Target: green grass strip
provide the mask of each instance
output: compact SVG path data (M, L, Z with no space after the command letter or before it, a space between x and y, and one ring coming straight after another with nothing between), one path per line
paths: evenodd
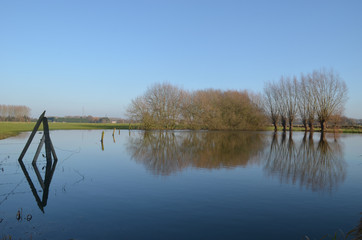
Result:
M131 126L128 123L119 123L115 124L111 123L60 123L56 122L54 123L49 123L50 130L81 130L104 129L130 129L128 128L135 129L138 127L138 124L131 124ZM15 136L22 132L32 131L35 125L35 122L0 122L0 139L4 139L13 136ZM39 129L42 130L42 124Z

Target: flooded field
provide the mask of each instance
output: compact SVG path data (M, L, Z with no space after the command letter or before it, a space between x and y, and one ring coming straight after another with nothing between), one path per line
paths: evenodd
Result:
M320 239L325 235L349 231L362 225L362 135L328 135L295 133L291 136L269 132L177 131L116 131L114 137L111 130L105 132L104 143L99 142L103 131L94 130L90 131L51 131L50 134L58 160L47 165L45 149L41 150L35 166L32 162L42 136L37 133L21 164L18 160L30 133L0 141L0 237L11 236L15 239L252 239L305 239L305 235L312 239Z

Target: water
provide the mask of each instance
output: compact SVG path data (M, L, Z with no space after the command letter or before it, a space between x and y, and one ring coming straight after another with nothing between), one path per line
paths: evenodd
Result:
M305 239L305 235L312 239L321 239L324 235L350 231L360 223L362 208L362 135L328 135L322 139L318 132L312 136L299 133L284 136L280 133L276 136L269 132L231 132L181 131L169 132L117 131L113 139L111 131L106 131L103 147L100 141L101 131L51 131L51 137L58 159L52 176L43 190L36 174L36 169L45 180L46 162L43 149L34 168L31 163L42 135L37 133L23 161L29 180L17 160L30 133L0 141L0 238L9 235L16 239L208 239Z

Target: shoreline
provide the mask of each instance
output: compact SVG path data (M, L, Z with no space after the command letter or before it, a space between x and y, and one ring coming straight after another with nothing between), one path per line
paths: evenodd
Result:
M60 123L56 122L54 123L50 122L49 126L51 130L82 130L105 129L130 130L138 129L139 124L119 123ZM35 122L0 122L0 140L6 139L10 137L16 136L23 132L32 131L35 125ZM326 133L335 133L358 134L362 134L362 127L352 127L354 128L327 129ZM294 127L292 132L305 132L305 129L301 127ZM268 126L262 130L269 131L274 131L273 127ZM320 132L320 128L315 127L314 132ZM280 127L277 132L283 132ZM42 126L40 126L39 130L42 130ZM288 128L286 132L290 132ZM175 130L181 130L180 128Z
M50 122L48 127L52 130L81 130L104 129L124 129L122 130L129 129L134 129L138 124L120 123L57 123L59 122L54 123ZM35 125L35 122L0 122L0 140L19 135L19 133L32 131ZM42 125L39 127L39 131L44 129Z

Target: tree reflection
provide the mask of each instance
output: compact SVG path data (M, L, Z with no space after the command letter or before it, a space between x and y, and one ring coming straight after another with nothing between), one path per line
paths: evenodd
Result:
M179 171L187 167L192 167L212 169L223 168L231 168L239 166L245 166L251 163L263 164L264 168L269 175L278 177L282 183L298 183L302 186L313 191L330 191L344 181L346 174L346 168L342 148L337 139L327 140L324 134L319 139L316 143L313 134L305 134L301 141L294 142L292 133L283 133L279 135L275 133L272 137L270 148L266 148L267 144L264 133L247 132L172 131L144 131L130 136L127 149L135 161L143 164L155 174L166 175ZM261 157L265 149L266 155Z
M260 133L241 132L237 132L181 131L144 131L139 134L131 135L128 144L127 149L131 154L134 160L143 164L155 174L166 175L179 171L187 167L208 168L208 169L243 166L247 165L250 162L254 162L259 161L259 157L266 144L265 135Z
M299 145L295 144L291 134L287 141L284 133L280 142L278 140L278 133L275 133L272 138L270 150L267 154L266 161L264 167L268 174L279 177L281 182L291 183L295 184L299 182L300 186L305 187L314 191L330 191L340 183L344 181L346 174L346 168L341 145L338 142L336 138L332 141L328 141L323 133L317 143L314 142L313 133L308 137L306 132Z

